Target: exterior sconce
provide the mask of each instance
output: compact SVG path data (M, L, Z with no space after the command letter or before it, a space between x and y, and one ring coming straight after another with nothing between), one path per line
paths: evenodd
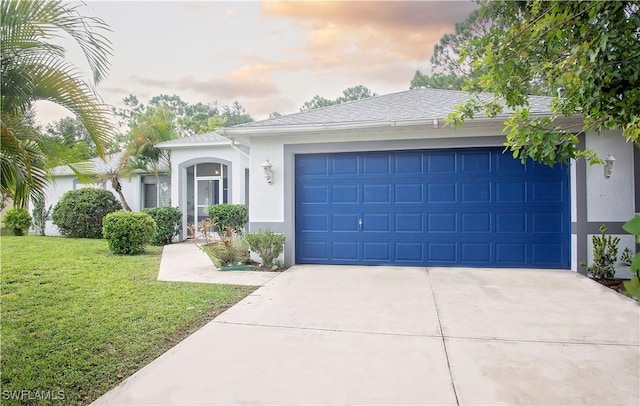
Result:
M272 184L273 183L272 172L272 166L268 159L263 162L261 166L263 169L265 178L268 184Z
M613 175L615 162L616 160L610 153L605 160L604 169L604 176L607 180L608 179Z

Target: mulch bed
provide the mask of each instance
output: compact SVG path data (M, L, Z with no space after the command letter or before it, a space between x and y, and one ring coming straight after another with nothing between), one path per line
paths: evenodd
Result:
M615 291L622 294L625 290L623 284L623 282L627 281L629 279L591 279L598 283Z

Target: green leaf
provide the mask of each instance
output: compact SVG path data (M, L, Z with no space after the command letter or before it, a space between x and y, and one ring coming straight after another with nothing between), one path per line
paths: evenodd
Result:
M627 222L623 225L623 229L629 233L636 236L640 236L640 216L635 216L635 217Z

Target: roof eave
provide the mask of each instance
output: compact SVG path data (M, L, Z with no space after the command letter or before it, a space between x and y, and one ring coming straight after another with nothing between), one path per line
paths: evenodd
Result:
M156 145L157 148L162 149L183 149L197 147L225 146L229 146L232 141L199 141L201 142L181 143L164 142ZM222 133L218 135L224 136Z
M330 132L349 130L378 129L394 128L425 127L437 129L445 127L445 118L441 117L433 117L435 118L408 120L390 121L373 121L338 123L291 125L256 127L235 127L223 128L219 130L220 135L232 139L238 137L286 135L307 133ZM494 117L480 117L470 120L466 120L462 128L484 127L488 125L501 125L510 116L506 115L501 115ZM557 119L557 121L564 121L569 120L572 122L577 119L582 121L582 116L578 114L570 117L562 117ZM542 113L531 113L530 117L534 118L541 117L549 117L549 112Z

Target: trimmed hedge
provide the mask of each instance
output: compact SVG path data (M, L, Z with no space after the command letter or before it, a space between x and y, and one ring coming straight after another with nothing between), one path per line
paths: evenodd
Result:
M22 208L13 208L8 210L5 214L3 219L4 223L4 227L11 230L15 236L21 236L28 232L32 222L32 218L27 210Z
M171 244L173 237L179 234L182 223L182 214L179 209L172 207L157 207L144 209L143 212L151 216L156 223L156 230L151 240L151 244L156 245L164 245Z
M219 204L210 206L208 210L208 214L215 226L216 231L221 235L224 233L227 227L231 227L234 232L238 234L242 234L244 228L248 221L248 214L247 209L244 205L234 204Z
M115 254L122 255L132 255L142 253L145 245L149 243L156 229L156 224L152 217L146 213L136 212L114 212L105 216L103 223L103 234L105 239L107 239L109 247Z
M53 209L52 218L53 223L59 228L62 235L67 237L80 238L102 238L102 227L104 217L108 214L122 209L122 205L111 192L103 189L93 188L83 188L73 191L67 191Z

